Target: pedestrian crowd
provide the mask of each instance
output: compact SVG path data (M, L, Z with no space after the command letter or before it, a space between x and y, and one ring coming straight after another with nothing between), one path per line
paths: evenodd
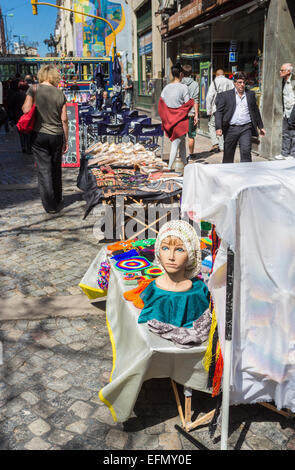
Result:
M0 83L0 126L4 126L5 132L9 132L11 126L16 125L23 113L28 113L35 104L35 121L32 133L19 133L21 149L25 154L34 154L38 175L39 189L43 206L46 212L52 213L59 212L62 207L62 182L61 169L62 155L68 150L68 121L66 109L66 98L61 85L62 78L58 70L52 65L45 65L38 71L38 77L16 75L10 79ZM256 99L255 93L247 88L247 76L242 72L236 72L232 81L226 77L222 68L215 71L215 77L208 89L206 100L206 107L208 119L208 131L212 145L210 153L223 152L222 163L233 163L236 149L240 145L240 162L251 162L252 136L265 136L266 133ZM190 159L194 159L195 140L199 123L199 82L193 79L192 66L177 63L171 67L172 81L163 88L158 107L164 131L171 141L169 168L175 167L175 162L178 152L184 166ZM280 75L282 82L281 94L283 111L282 120L282 139L281 154L274 157L278 159L295 159L295 81L292 64L286 63L281 66ZM122 82L122 91L124 91L124 104L130 108L133 101L133 83L130 75L126 75L126 83ZM111 107L111 100L106 90L102 96L101 111ZM93 81L90 86L94 90L96 85ZM188 158L187 153L186 137L188 137ZM74 82L72 86L76 89L78 85Z
M254 91L247 88L247 75L243 72L236 72L231 79L227 78L223 70L218 68L215 73L215 77L209 87L206 96L206 109L208 120L208 132L212 146L209 153L223 152L222 163L233 163L236 149L239 144L241 162L251 162L252 137L264 137L266 133ZM196 133L198 125L199 103L200 90L198 81L194 80L191 66L178 63L171 67L172 81L163 88L159 102L158 109L164 131L171 141L171 146L169 160L169 168L175 167L175 161L178 154L184 165L191 159L194 159L194 150ZM282 98L283 112L282 135L282 150L280 155L275 156L276 159L295 159L295 80L292 63L285 63L280 70L280 76L282 80ZM188 141L186 145L186 137L188 137Z

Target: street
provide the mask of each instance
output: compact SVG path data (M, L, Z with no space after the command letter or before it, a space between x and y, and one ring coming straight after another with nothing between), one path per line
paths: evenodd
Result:
M153 379L144 383L131 418L123 424L114 423L108 408L98 399L98 392L108 381L112 366L112 351L105 320L105 301L90 302L77 285L100 248L93 234L95 217L92 213L83 221L85 203L76 184L78 168L63 168L64 201L65 206L61 213L52 215L45 213L40 202L33 156L21 154L17 133L13 129L7 136L2 128L0 134L0 240L1 265L0 272L0 339L3 345L3 363L0 367L0 446L1 450L173 450L197 450L195 446L175 429L176 424L181 425L169 379ZM229 450L295 450L295 421L256 404L230 407ZM218 450L220 446L220 422L212 439L209 434L207 425L203 426L189 433L210 450ZM216 407L216 400L209 395L194 391L192 407L196 418ZM198 135L196 149L205 155L211 143L204 137ZM221 154L198 160L209 164L220 160Z

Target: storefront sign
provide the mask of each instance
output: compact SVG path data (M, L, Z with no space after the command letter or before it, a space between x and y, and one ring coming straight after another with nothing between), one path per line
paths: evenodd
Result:
M200 65L200 111L206 111L206 98L208 91L210 83L210 69L211 65L210 62L201 62Z
M170 17L168 23L168 32L190 21L204 13L209 10L217 6L221 3L221 0L194 0L188 5L181 9L181 10ZM223 1L229 1L225 0Z
M140 37L139 38L139 55L142 56L147 54L151 52L152 50L152 33L150 30L150 32Z
M233 63L237 62L237 53L236 51L232 51L230 52L229 53L229 63Z

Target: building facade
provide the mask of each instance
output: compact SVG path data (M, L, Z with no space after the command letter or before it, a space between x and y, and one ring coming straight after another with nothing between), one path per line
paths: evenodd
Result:
M208 128L208 123L205 103L207 91L217 69L221 67L230 78L236 71L241 70L246 73L248 80L248 87L256 93L257 101L261 111L267 135L256 142L260 154L266 158L271 158L280 152L282 116L281 82L279 75L280 65L285 62L295 63L295 51L293 47L295 28L295 2L291 0L198 0L191 2L186 0L173 5L176 11L171 14L171 10L162 9L162 40L165 45L166 57L164 61L166 65L165 75L169 74L169 65L178 61L182 64L191 64L195 79L200 81L200 125L199 132L207 134Z
M157 103L164 83L163 44L160 31L162 18L158 11L159 9L159 0L130 0L132 24L132 46L133 68L132 73L134 85L134 105L139 109L150 112L154 118L157 114Z

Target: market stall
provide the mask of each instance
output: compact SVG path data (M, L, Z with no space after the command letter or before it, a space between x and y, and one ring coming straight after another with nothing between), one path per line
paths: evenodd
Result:
M81 163L77 185L83 191L86 202L85 218L96 204L105 201L113 203L116 196L124 196L131 204L135 201L143 203L169 200L170 203L182 193L182 176L172 170L168 170L167 165L161 158L156 156L155 152L147 149L140 143L123 142L119 143L97 142L89 147L85 153L85 157Z
M287 409L295 412L295 325L294 321L295 307L294 291L295 281L295 265L293 260L295 233L295 163L277 161L249 163L205 166L200 164L188 165L185 169L182 202L182 212L197 220L202 219L214 224L220 243L208 285L213 299L218 326L218 332L224 364L223 369L222 402L222 426L221 449L227 449L228 411L230 404L273 402L278 410Z
M149 322L139 323L139 318L143 304L139 294L147 285L163 273L162 269L155 263L153 247L156 239L122 241L102 248L85 274L79 285L89 299L94 299L100 296L106 297L106 309L107 325L113 350L113 368L110 378L110 382L99 393L99 397L108 407L115 421L124 422L130 417L143 382L152 378L170 377L177 405L183 428L189 430L212 419L214 410L191 423L191 389L211 393L208 387L208 372L204 367L203 360L208 347L207 339L211 328L211 317L206 318L207 323L201 337L185 340L171 336L169 340L164 336L157 334ZM185 397L186 406L183 414L175 382L184 386L187 393ZM204 266L206 272L206 262Z

